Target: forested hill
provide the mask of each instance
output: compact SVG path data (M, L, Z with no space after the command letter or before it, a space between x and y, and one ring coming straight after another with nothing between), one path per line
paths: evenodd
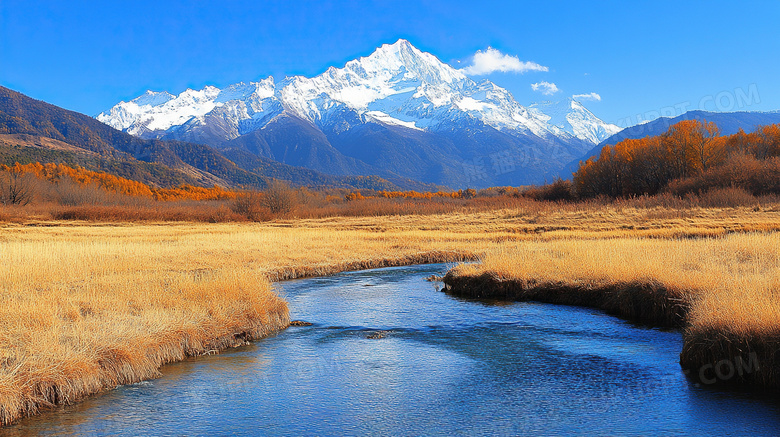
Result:
M670 127L684 120L693 120L714 122L717 126L721 135L729 135L736 134L740 129L750 133L760 126L776 124L780 123L780 111L766 112L712 112L696 110L687 112L679 116L671 118L662 117L650 122L629 127L606 139L590 150L580 158L568 164L562 173L562 177L568 177L578 169L580 163L590 158L597 157L606 145L614 145L625 139L636 139L661 135L667 131Z
M630 197L656 194L665 190L678 195L701 194L715 188L738 188L755 195L780 194L780 124L763 126L749 133L740 130L731 135L721 135L717 123L695 120L682 120L660 135L635 139L625 139L612 146L608 145L603 148L597 158L591 158L584 162L573 177L573 191L581 198L602 196L615 197Z

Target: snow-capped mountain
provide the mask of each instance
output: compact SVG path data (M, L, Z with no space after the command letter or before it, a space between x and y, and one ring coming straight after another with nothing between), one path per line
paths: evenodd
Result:
M377 48L371 55L347 62L343 68L330 68L317 77L289 77L277 83L270 77L259 82L241 83L221 89L209 86L201 90L186 90L177 96L164 92L149 92L128 102L121 102L109 110L98 115L97 119L116 128L144 138L171 138L206 143L229 151L239 148L288 163L336 173L357 174L372 172L401 175L426 181L454 185L488 185L498 183L526 183L552 176L558 168L619 130L616 126L604 123L578 102L570 100L557 104L520 105L508 91L487 80L477 83L458 70L415 48L408 41L401 40ZM495 170L495 160L510 162Z
M543 120L549 125L555 126L576 137L592 143L597 144L623 129L615 125L603 122L579 102L571 98L556 102L545 102L535 103L529 106L528 110L538 118Z

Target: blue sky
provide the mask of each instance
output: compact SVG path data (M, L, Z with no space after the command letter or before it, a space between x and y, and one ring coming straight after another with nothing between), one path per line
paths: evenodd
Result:
M0 4L0 84L62 107L93 115L122 100L132 99L148 89L178 93L189 87L219 86L273 76L278 80L287 75L315 76L331 65L340 67L350 59L370 54L377 46L404 38L419 48L460 69L472 65L477 51L516 58L515 63L531 62L546 67L548 71L496 72L474 76L478 80L485 77L510 90L521 104L565 98L572 95L596 93L601 99L583 101L594 113L606 121L625 125L660 114L704 107L711 110L780 110L780 2L744 2L692 1L619 2L491 1L214 1L50 2L2 0ZM558 92L544 96L545 83L554 84Z

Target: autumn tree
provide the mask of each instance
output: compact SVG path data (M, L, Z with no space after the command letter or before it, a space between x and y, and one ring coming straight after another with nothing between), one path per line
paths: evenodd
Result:
M705 121L697 122L692 125L693 132L692 141L689 146L691 150L693 158L692 169L697 172L703 172L714 166L721 164L725 158L726 153L725 141L719 135L719 130L715 123Z
M734 135L720 136L716 124L707 121L685 120L670 127L668 131L660 136L637 139L626 139L612 146L604 146L597 160L592 158L581 164L573 179L573 190L578 197L593 197L601 195L612 197L627 197L636 195L653 194L668 189L678 193L697 192L715 187L739 186L755 194L776 193L777 168L780 161L780 125L763 126L750 134L741 129Z
M750 151L752 155L759 159L767 159L774 156L780 156L780 125L770 125L768 126L763 126L756 130L751 139L750 143L752 147Z

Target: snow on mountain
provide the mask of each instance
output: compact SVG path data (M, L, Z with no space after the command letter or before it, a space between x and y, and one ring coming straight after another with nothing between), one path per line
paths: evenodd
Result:
M143 95L128 102L120 102L108 111L97 115L98 120L134 135L140 136L146 131L164 131L172 127L182 125L194 117L201 117L212 111L216 106L214 100L221 90L212 86L208 86L201 90L188 89L175 97L166 92L158 93L148 91Z
M538 118L543 120L549 125L560 129L569 134L593 144L597 144L621 130L618 126L604 122L593 114L579 102L571 98L558 102L546 102L536 103L529 106L529 111Z
M415 125L414 122L406 122L390 116L380 111L369 111L364 114L371 120L382 123L388 125L392 125L405 127L411 129L422 130Z
M148 91L144 94L131 101L139 106L146 106L144 105L157 106L163 104L175 98L175 96L167 92L158 92Z
M222 90L212 86L207 86L201 90L187 89L176 97L164 91L160 93L148 91L143 95L128 102L121 102L106 112L99 114L96 118L100 121L136 136L153 136L157 132L165 132L187 124L202 124L207 115L217 116L235 125L237 130L242 121L264 118L270 112L278 112L279 105L274 105L275 88L273 78L270 77L260 82L234 84Z
M416 93L413 97L418 98L424 96L437 107L452 102L455 92L471 81L465 75L441 62L431 55L420 51L403 39L392 45L383 45L369 56L350 61L341 69L331 67L323 74L310 79L301 77L295 77L287 83L282 92L285 100L300 116L310 114L310 103L323 93L333 100L357 110L367 110L372 105L392 96ZM421 87L424 82L427 86Z
M515 135L534 135L538 137L578 138L594 145L617 131L617 127L601 121L576 101L566 101L559 104L538 104L527 108L519 104L508 91L486 80L477 84L460 71L417 49L404 39L381 46L368 56L350 61L342 68L332 67L313 79L300 76L289 77L276 84L271 77L259 82L239 83L221 90L210 85L199 91L189 89L176 96L163 92L149 92L129 102L122 102L97 116L98 120L134 135L145 137L161 137L178 129L191 129L217 119L229 128L220 130L228 140L260 128L275 117L285 112L308 121L317 126L345 111L353 111L364 119L388 125L435 131L438 125L455 121L462 117L476 119L496 129Z

